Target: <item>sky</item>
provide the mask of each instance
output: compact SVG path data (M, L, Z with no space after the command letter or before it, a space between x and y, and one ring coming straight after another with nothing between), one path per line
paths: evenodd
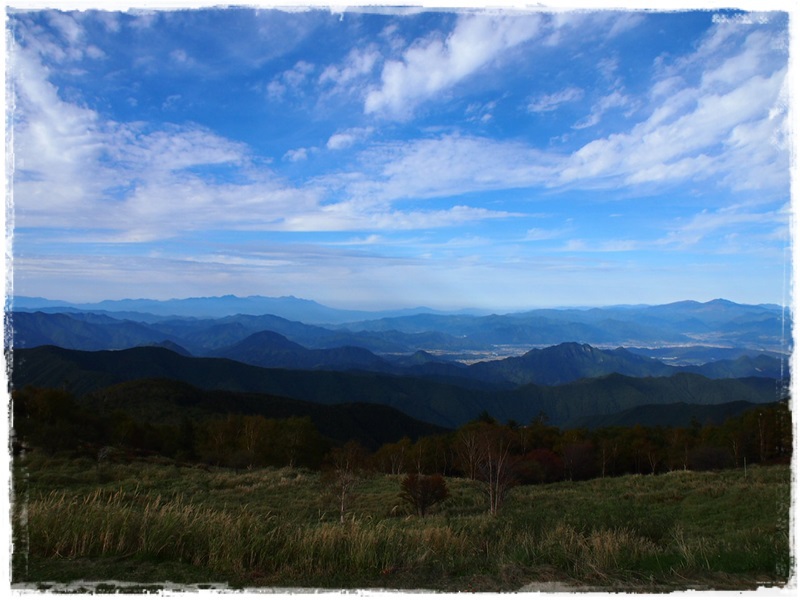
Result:
M791 292L792 156L790 46L790 5L761 13L712 10L401 9L384 7L345 10L259 7L58 11L8 7L7 134L10 153L7 251L10 255L9 293L78 302L128 298L161 299L226 295L296 296L343 308L376 309L418 306L507 310L554 306L595 306L725 298L742 303L788 303Z

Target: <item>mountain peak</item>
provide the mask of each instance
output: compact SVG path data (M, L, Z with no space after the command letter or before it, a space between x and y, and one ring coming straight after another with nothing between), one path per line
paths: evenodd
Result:
M247 348L257 348L261 350L278 351L285 351L289 350L293 351L306 349L304 347L291 341L284 336L272 331L266 330L252 334L233 346L239 350Z
M718 298L710 301L706 303L706 305L713 306L724 306L728 307L733 306L737 306L737 303L722 298Z

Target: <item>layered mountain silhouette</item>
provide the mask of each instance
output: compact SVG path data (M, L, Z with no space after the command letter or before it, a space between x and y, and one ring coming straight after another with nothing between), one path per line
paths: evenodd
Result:
M527 422L543 413L557 426L640 420L666 423L692 416L711 420L753 404L774 402L785 396L792 315L782 307L770 305L742 305L723 300L702 303L689 301L657 306L625 306L585 309L545 309L509 314L448 313L419 309L380 313L341 311L298 298L228 297L167 301L131 300L79 305L29 298L14 298L7 320L12 329L5 341L12 351L11 385L65 387L81 397L137 381L166 381L191 387L196 407L226 406L231 402L252 410L282 413L278 406L329 406L352 406L351 418L361 409L369 423L395 419L405 431L417 432L419 422L452 429L486 412L501 421ZM135 402L153 402L145 396Z
M407 353L434 348L453 351L490 350L499 345L539 347L571 340L596 346L653 347L699 345L785 352L791 345L792 316L789 310L775 305L742 305L719 299L704 303L689 301L656 306L613 307L586 309L545 309L501 315L448 314L422 309L396 311L393 316L353 311L338 311L310 301L293 298L239 298L231 297L167 301L135 300L64 306L54 301L18 297L13 300L15 345L26 347L41 345L43 336L63 336L62 344L77 349L99 349L115 342L122 348L169 339L196 354L228 346L260 331L274 331L307 348L357 346L379 353ZM82 323L83 330L76 323L46 321L46 314L62 314ZM112 335L106 329L114 329L112 338L102 341L102 335ZM21 315L39 313L38 321Z
M80 396L116 384L139 379L164 378L184 382L201 389L259 393L330 405L354 403L380 404L394 408L415 419L444 427L457 427L485 412L502 421L528 422L545 413L554 425L564 425L590 415L611 414L643 405L679 403L713 405L736 401L755 403L774 402L780 398L782 389L776 380L766 378L712 379L690 373L681 373L667 377L632 377L616 374L581 380L558 386L525 385L512 390L471 388L419 378L367 373L270 369L248 365L228 359L187 357L163 348L143 347L117 351L87 352L45 346L32 349L16 349L13 353L12 386L19 387L30 385L45 387L63 387Z
M372 333L354 333L340 332L294 322L268 315L257 317L242 316L213 321L184 320L146 323L114 319L108 316L89 313L73 314L21 313L12 314L13 345L16 349L46 345L85 350L120 349L144 345L167 347L183 354L228 358L256 366L291 369L362 371L430 378L481 387L488 385L509 388L530 383L556 385L583 378L619 373L635 377L671 375L680 372L691 372L714 378L763 377L780 378L788 373L787 359L778 355L758 354L753 350L741 349L738 357L704 364L673 365L642 355L647 350L600 349L584 343L567 342L546 348L532 349L522 355L499 360L484 360L468 365L419 350L409 354L386 353L379 355L360 344L367 338L373 337L371 347L380 346ZM265 326L272 326L301 339L309 339L327 346L309 348L274 330L251 330ZM448 343L448 334L435 333L423 334L402 334L402 336L425 336L429 344ZM392 351L413 346L407 343L382 345Z

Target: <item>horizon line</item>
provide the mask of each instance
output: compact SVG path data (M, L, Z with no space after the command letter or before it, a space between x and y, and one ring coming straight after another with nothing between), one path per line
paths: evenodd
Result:
M232 294L162 298L135 297L113 298L104 298L100 300L71 300L57 299L41 296L17 295L5 292L5 311L14 310L15 299L52 303L39 308L53 308L66 307L79 308L86 305L97 305L105 303L146 302L166 304L171 302L229 300L290 300L313 303L321 307L340 311L359 312L385 312L419 310L426 310L440 312L488 312L497 311L520 312L538 310L588 310L598 308L633 307L649 307L692 302L700 304L708 304L716 302L726 302L743 306L774 306L782 308L792 308L792 304L773 302L742 302L722 297L717 297L707 300L701 300L686 298L664 302L624 302L603 304L547 305L535 305L515 307L493 307L467 306L445 308L430 306L424 304L374 308L354 308L350 306L342 306L337 303L330 304L313 299L292 295L268 296L260 294L252 294L244 296Z

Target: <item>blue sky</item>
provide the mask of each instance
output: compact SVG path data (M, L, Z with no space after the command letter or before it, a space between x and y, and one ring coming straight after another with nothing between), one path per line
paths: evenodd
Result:
M425 305L437 308L477 307L504 310L549 306L655 303L723 297L743 303L786 303L790 280L791 160L788 9L761 13L637 10L556 11L351 9L347 11L252 8L109 11L10 10L7 64L11 85L8 109L14 161L11 176L13 293L74 301L224 295L299 296L334 306L375 309Z

